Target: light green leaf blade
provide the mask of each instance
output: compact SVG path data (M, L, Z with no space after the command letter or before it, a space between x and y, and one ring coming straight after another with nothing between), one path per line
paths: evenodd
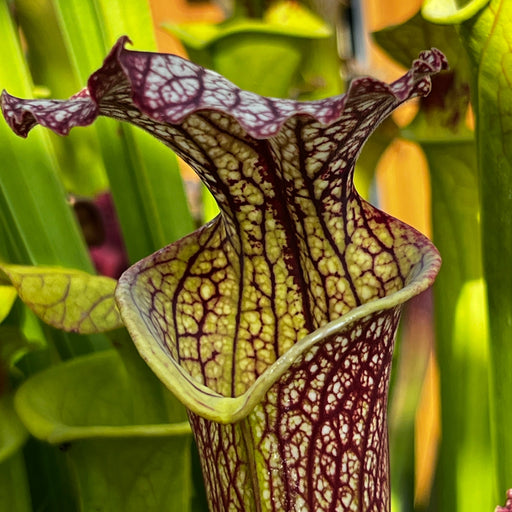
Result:
M142 48L146 51L156 51L156 41L152 25L152 20L150 6L148 0L132 0L128 3L122 0L99 0L96 4L100 14L99 18L105 35L106 49L110 48L118 38L124 35L128 35L137 48Z
M478 192L475 149L474 142L457 142L422 143L431 171L433 210L434 240L443 253L443 266L434 290L436 310L436 330L438 362L440 368L443 436L439 457L435 491L437 498L436 503L443 508L464 510L468 506L477 510L492 509L493 500L494 465L490 454L492 450L489 426L489 369L485 290L482 279L480 252Z
M425 0L422 7L422 15L428 20L435 23L457 24L469 19L488 4L490 0Z
M67 50L80 83L84 85L88 75L98 67L98 57L103 56L107 45L104 33L101 28L100 21L95 2L91 1L69 0L54 0L53 2ZM87 41L87 44L76 44L80 41Z
M34 375L22 384L16 394L15 401L16 409L21 419L32 435L55 445L79 439L129 437L135 436L148 437L164 435L183 435L191 431L182 408L171 419L160 386L160 393L143 397L134 391L138 385L132 378L119 355L114 351L110 350L71 360Z
M39 266L35 267L3 264L0 267L8 276L23 302L39 316L44 322L64 331L75 332L86 334L102 332L120 327L122 323L114 298L116 280L103 276L96 276L81 271L65 269L60 267L47 267Z
M120 357L114 350L74 359L33 376L22 385L16 395L16 408L23 422L34 436L61 447L68 457L77 486L77 498L83 510L92 510L101 505L105 510L184 511L190 510L192 483L190 464L190 444L192 440L188 423L183 408L170 406L168 402L176 402L139 359L151 381L144 380L144 371L133 358L135 351L131 346L133 352Z
M252 91L265 96L276 97L289 97L292 84L297 81L299 70L306 48L304 41L296 40L287 36L268 34L249 33L223 38L217 42L211 54L212 58L212 67L217 71L243 89ZM249 69L249 72L240 73L242 69Z
M480 213L476 159L476 147L473 134L465 125L465 116L469 100L469 71L466 55L460 43L455 27L434 25L417 15L403 24L383 30L375 35L376 40L388 53L402 63L407 60L418 44L424 47L435 46L446 52L451 70L443 77L435 77L432 95L421 102L422 109L412 124L404 130L404 135L421 145L428 162L431 181L434 242L442 254L443 264L434 287L436 342L441 384L442 437L432 498L432 510L463 510L468 507L477 510L491 509L493 502L492 495L493 467L491 458L481 456L492 451L488 420L488 370L486 320L486 304L482 282L482 267L480 254L479 217ZM475 485L475 478L479 478L479 485Z
M454 345L453 350L456 363L455 369L460 378L451 380L457 399L461 397L465 400L452 402L458 416L458 440L459 448L456 461L458 477L455 490L459 510L491 510L494 503L493 495L494 475L493 459L488 456L491 452L489 421L489 385L488 326L485 283L482 278L465 283L459 294L455 317Z
M31 134L30 143L15 136L2 121L0 127L0 151L2 155L0 166L0 243L1 259L24 264L62 265L91 272L93 267L78 224L68 203L65 191L58 177L55 155L46 134L42 131ZM33 91L29 72L18 39L17 27L13 25L6 3L0 3L0 27L3 63L0 69L0 87L4 87L16 94L31 95ZM88 337L83 339L78 348L65 333L46 332L49 345L57 347L61 357L68 357L80 350L90 351L96 342Z
M147 249L153 250L158 249L190 233L195 227L189 210L177 159L172 151L151 135L127 125L123 125L127 151L130 160L128 168L117 166L114 173L110 174L112 190L120 213L120 220L123 225L125 217L138 224L124 225L125 240L134 245L140 257L147 255ZM145 247L139 247L139 241L143 236L149 236L149 241ZM127 195L127 183L131 185L132 193L135 197L133 203Z
M52 0L66 41L66 46L80 81L84 86L89 75L100 66L106 53L120 36L129 35L133 42L139 47L149 51L157 49L152 27L150 10L147 0L135 0L128 3L118 0L110 1L106 0L92 1L70 0Z
M512 2L499 0L492 0L488 6L460 27L460 33L472 65L472 97L476 118L476 133L480 178L482 248L485 279L487 284L489 316L491 368L491 419L497 468L497 492L494 502L499 502L505 490L509 488L512 480L512 428L512 371L512 344L512 273L507 263L512 261L512 56Z
M126 329L119 329L109 333L109 337L123 363L126 373L129 377L131 400L139 410L135 416L145 423L151 422L156 423L168 422L177 423L187 422L188 417L185 408L162 384L137 351L131 338Z
M9 313L12 307L17 296L17 292L12 286L4 285L0 285L0 324L4 320Z

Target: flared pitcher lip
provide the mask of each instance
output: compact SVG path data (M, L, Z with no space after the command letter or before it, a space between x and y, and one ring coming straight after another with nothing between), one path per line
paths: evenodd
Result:
M254 383L243 393L235 397L225 396L194 380L188 372L166 351L156 341L139 314L131 298L131 285L142 268L152 255L136 263L124 272L119 280L115 295L122 318L140 355L162 382L188 410L206 419L225 424L238 422L246 417L262 399L271 386L292 366L299 356L324 339L340 333L353 323L376 312L389 310L406 302L431 286L441 266L441 258L437 250L427 237L417 231L417 241L421 243L421 260L411 268L411 272L415 272L418 265L422 267L408 284L391 294L358 306L336 319L319 328L302 338L257 377ZM417 248L419 244L411 244ZM409 230L415 231L410 225Z

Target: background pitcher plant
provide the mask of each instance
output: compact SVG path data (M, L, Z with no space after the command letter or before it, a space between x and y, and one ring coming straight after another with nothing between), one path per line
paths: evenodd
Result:
M376 209L360 197L352 184L355 161L365 141L382 120L409 98L430 93L430 75L448 67L442 53L434 49L422 52L403 77L389 85L373 78L354 79L345 95L307 102L266 98L237 88L223 77L176 56L125 50L126 38L120 38L100 69L90 76L87 87L68 100L21 100L5 93L1 96L4 115L15 132L24 137L38 123L64 136L74 127L90 125L100 114L137 125L161 140L192 166L217 200L221 214L202 228L135 264L122 275L115 293L120 312L140 354L164 384L186 405L198 447L211 511L389 510L389 468L386 422L387 394L394 338L402 304L431 285L440 266L440 256L427 238L402 222Z

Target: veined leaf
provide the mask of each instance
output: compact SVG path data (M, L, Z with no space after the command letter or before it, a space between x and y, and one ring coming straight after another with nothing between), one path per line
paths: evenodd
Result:
M71 332L76 332L84 334L101 332L114 329L123 325L116 305L114 300L115 280L104 276L97 276L76 270L71 270L58 267L34 267L2 264L0 268L7 274L21 299L29 307L45 322L59 329Z

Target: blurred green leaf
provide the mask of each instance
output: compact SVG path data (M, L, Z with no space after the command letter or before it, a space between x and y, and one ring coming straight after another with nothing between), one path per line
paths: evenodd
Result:
M431 94L420 102L420 111L412 123L403 131L403 135L421 145L430 169L434 242L442 254L443 264L434 286L436 342L441 383L442 437L437 464L436 477L430 505L431 510L484 510L492 508L493 462L483 454L491 452L489 424L488 385L489 379L487 350L486 311L480 251L480 211L474 135L465 124L469 98L469 86L470 74L466 55L454 26L433 25L418 14L402 25L382 30L374 35L377 42L393 57L402 64L409 61L422 48L434 46L446 53L450 67L450 71L435 77Z
M16 364L28 353L42 348L39 344L28 340L24 335L20 328L16 325L4 325L0 325L0 370L5 367L5 371L11 374L16 374L16 377L20 377L19 372L16 368Z
M0 324L4 320L9 313L15 300L17 296L17 293L14 287L7 285L0 285Z
M450 68L457 70L457 75L460 81L465 81L469 79L465 52L461 46L456 28L452 26L442 26L426 21L419 12L401 25L394 25L372 33L372 36L380 47L384 49L392 58L405 67L409 67L412 60L416 59L421 51L431 47L435 47L441 50L447 58Z
M71 210L66 201L65 193L56 175L51 148L47 137L42 131L33 133L29 144L14 135L3 121L0 125L0 151L2 155L0 166L0 219L3 244L7 250L18 262L29 263L54 264L59 263L91 272L92 267L78 227ZM15 30L12 25L6 3L2 2L0 6L0 32L2 36L2 50L3 60L0 69L0 85L16 94L31 96L32 89L27 68L24 62Z
M437 350L441 381L442 437L431 510L484 510L492 510L494 474L493 459L488 455L492 451L489 424L489 369L485 290L482 280L480 252L478 187L475 144L470 140L465 142L422 141L422 145L430 167L434 240L443 255L443 265L434 288Z
M37 130L30 136L30 144L15 136L2 120L0 124L0 150L3 157L0 163L0 248L2 260L25 264L62 265L92 273L93 267L83 237L58 176L57 165L53 149L45 132ZM13 24L6 3L0 3L0 30L2 41L3 64L0 68L0 85L20 95L32 95L30 75L21 51L17 29ZM98 346L106 346L106 339L81 338L79 345L73 342L69 334L46 331L48 345L56 348L61 357L71 357L74 353L87 352Z
M436 23L440 23L455 24L460 23L474 16L477 12L488 4L490 0L425 0L422 7L422 13L426 20Z
M46 323L64 331L77 332L84 334L97 333L118 328L123 325L114 299L114 293L117 281L109 277L92 275L82 271L67 269L61 267L27 266L0 264L0 268L7 274L21 299L29 307Z
M83 512L79 508L76 497L76 489L69 471L69 465L63 452L56 448L46 443L30 437L25 445L24 452L26 463L25 467L29 482L32 505L32 511L38 511L51 512L55 511L76 512Z
M15 412L12 401L12 397L8 394L3 394L0 398L0 462L3 462L19 450L26 441L28 434Z
M278 97L289 97L292 88L296 83L310 49L311 40L330 38L332 32L323 20L298 4L290 2L279 2L269 7L262 19L234 18L219 24L193 23L176 25L164 24L166 29L181 39L193 61L215 70L243 89L252 91L265 96Z
M305 49L304 43L300 40L295 41L286 36L267 34L248 33L225 37L217 41L210 54L211 60L211 67L243 89L252 91L265 96L278 97L289 97L291 85L297 80L298 73ZM191 50L190 54L193 60L197 62L201 60ZM265 59L260 58L265 54Z
M73 94L85 84L80 82L68 56L52 0L15 0L14 5L16 18L26 42L26 57L35 83L46 88L46 96L64 98ZM75 194L91 196L105 190L108 184L104 166L102 160L98 158L99 146L95 130L82 130L71 133L68 137L64 138L52 133L48 133L59 163L60 176L67 191Z
M33 376L23 384L16 394L16 408L22 420L32 434L51 443L60 445L68 457L77 483L78 499L84 510L92 510L101 505L106 510L189 511L193 492L190 459L191 432L183 407L164 388L139 357L134 358L135 351L125 332L120 330L118 337L122 350L133 350L122 357L113 350L74 359ZM145 379L144 372L150 377L149 381Z
M124 35L128 35L136 46L147 51L156 51L156 42L153 29L150 5L148 0L131 0L127 2L123 0L97 0L96 5L99 19L105 36L105 43L108 49L113 45L118 38ZM59 0L63 6L64 0Z
M491 369L491 419L497 471L497 492L494 501L499 502L505 490L509 488L512 481L512 428L512 344L512 274L508 264L512 259L512 55L512 3L501 0L491 0L488 6L460 26L461 38L470 58L472 75L472 100L476 118L476 134L479 174L480 195L482 204L481 217L482 247L484 274L486 279L489 314Z
M87 511L98 510L132 512L192 512L191 499L193 491L190 476L190 435L178 434L147 437L135 437L82 440L72 443L67 450L72 472L74 473L82 510Z
M178 413L178 423L171 423L161 390L157 396L142 396L134 391L138 384L127 371L122 360L115 351L104 351L65 362L37 374L25 381L16 393L16 409L21 419L30 432L38 438L56 444L71 442L79 439L166 435L181 435L191 432L184 413Z
M11 512L32 512L32 509L23 456L21 451L12 455L8 458L0 462L0 501L3 510Z
M369 200L371 195L371 188L374 182L375 173L378 163L384 152L397 136L400 132L398 127L392 118L386 118L379 126L366 142L356 163L356 170L354 176L354 181L355 187L359 194L367 200Z
M131 386L130 391L132 401L141 408L140 417L142 422L165 423L170 422L175 423L188 422L188 417L185 407L163 385L137 351L133 342L125 328L112 331L108 335L120 358L129 377Z
M10 395L4 394L0 399L0 499L1 509L10 512L28 512L32 510L26 474L21 449L27 438L28 433L16 415Z
M164 24L164 27L181 39L188 47L196 49L203 49L229 36L244 36L248 34L262 34L267 36L274 35L290 36L298 38L324 38L332 35L330 28L318 17L298 3L285 1L272 4L264 14L262 19L236 17L224 22L217 24L208 23Z
M450 385L454 387L451 405L456 411L452 416L452 431L457 431L453 439L459 448L456 456L457 478L456 485L453 491L457 497L458 510L492 510L493 505L494 469L493 459L489 456L491 449L489 419L489 369L486 297L485 282L481 279L465 282L460 292L456 306L453 354L457 365L452 369L459 377L451 380Z

